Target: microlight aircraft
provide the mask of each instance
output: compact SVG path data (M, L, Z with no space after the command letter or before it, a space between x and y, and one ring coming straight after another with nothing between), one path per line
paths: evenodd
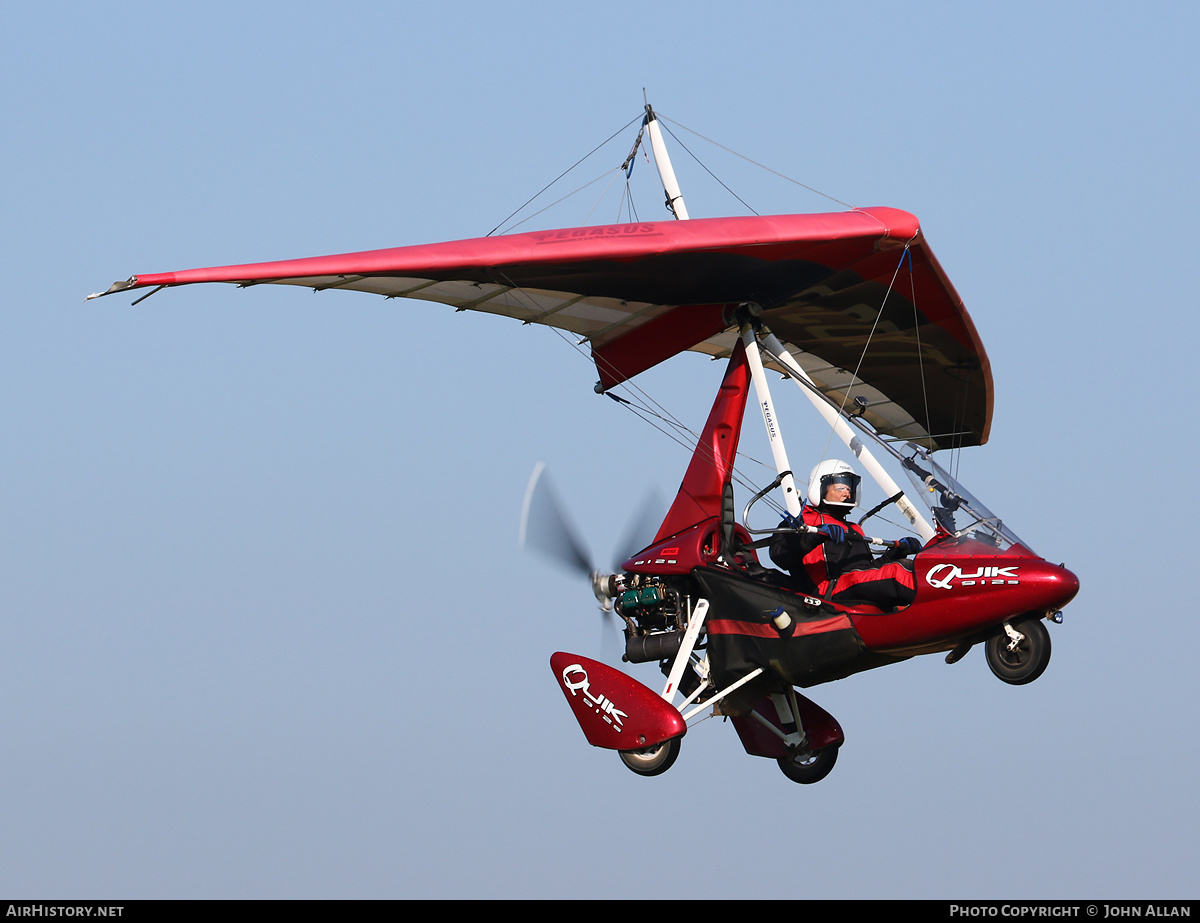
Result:
M215 281L247 286L272 283L430 301L559 328L589 344L602 393L688 350L727 360L714 401L674 501L649 545L623 561L617 574L589 573L596 599L624 621L625 662L658 663L667 679L660 693L603 662L563 651L550 658L553 673L589 744L617 751L627 767L644 776L659 775L676 761L689 722L717 713L730 719L747 753L774 759L789 780L816 783L832 769L845 736L834 717L797 691L927 653L946 652L950 664L981 643L992 673L1008 684L1028 684L1043 673L1051 653L1046 620L1061 622L1061 610L1079 591L1075 574L1038 556L933 458L937 451L984 444L989 436L993 395L990 365L973 323L912 214L889 207L858 208L836 213L689 220L653 111L647 106L644 122L674 220L569 228L311 258L135 275L94 296ZM844 603L768 580L758 553L782 527L751 529L750 509L761 501L799 520L803 493L792 473L765 370L790 378L887 498L873 511L894 506L921 542L912 562L916 600L897 611ZM777 477L757 489L738 520L732 486L743 419L752 388L764 422ZM901 489L883 463L906 474L911 486Z

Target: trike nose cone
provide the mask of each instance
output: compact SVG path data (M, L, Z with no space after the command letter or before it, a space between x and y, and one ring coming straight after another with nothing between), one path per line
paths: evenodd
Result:
M1078 594L1080 587L1080 582L1074 573L1062 566L1052 567L1046 583L1046 588L1049 598L1047 608L1060 609L1071 601Z

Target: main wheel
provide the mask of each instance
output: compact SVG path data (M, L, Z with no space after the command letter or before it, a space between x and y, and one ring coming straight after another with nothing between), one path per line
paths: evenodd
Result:
M635 773L645 776L655 776L666 772L675 762L679 754L681 746L681 737L676 737L655 746L639 750L619 751L619 755L624 764Z
M1004 682L1015 685L1031 683L1045 671L1051 657L1051 639L1048 631L1041 619L1031 619L1012 626L1025 637L1014 648L1010 649L1012 643L1007 633L1003 631L987 640L985 647L987 663L994 674Z
M826 777L834 767L838 754L838 746L828 746L814 752L809 751L790 757L781 758L777 760L780 769L791 781L803 784L812 784L820 781Z

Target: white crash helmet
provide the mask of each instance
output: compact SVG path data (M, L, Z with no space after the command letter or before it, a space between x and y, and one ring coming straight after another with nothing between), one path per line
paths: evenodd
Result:
M849 510L859 505L860 493L859 487L861 479L847 462L835 459L821 461L811 472L808 485L808 502L816 508L822 505ZM824 495L829 486L835 484L844 484L850 488L850 498L848 502L840 502L824 501Z

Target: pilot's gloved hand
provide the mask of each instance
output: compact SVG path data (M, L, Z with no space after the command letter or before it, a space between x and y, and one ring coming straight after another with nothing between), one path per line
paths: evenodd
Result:
M779 527L783 528L800 529L803 525L803 520L788 513L784 513L784 514Z
M837 543L845 542L846 534L845 530L842 526L835 524L829 523L818 526L818 532L822 533L825 537L824 541L831 541Z
M895 544L895 550L897 557L903 557L912 554L918 553L923 547L918 538L907 536L898 540Z

